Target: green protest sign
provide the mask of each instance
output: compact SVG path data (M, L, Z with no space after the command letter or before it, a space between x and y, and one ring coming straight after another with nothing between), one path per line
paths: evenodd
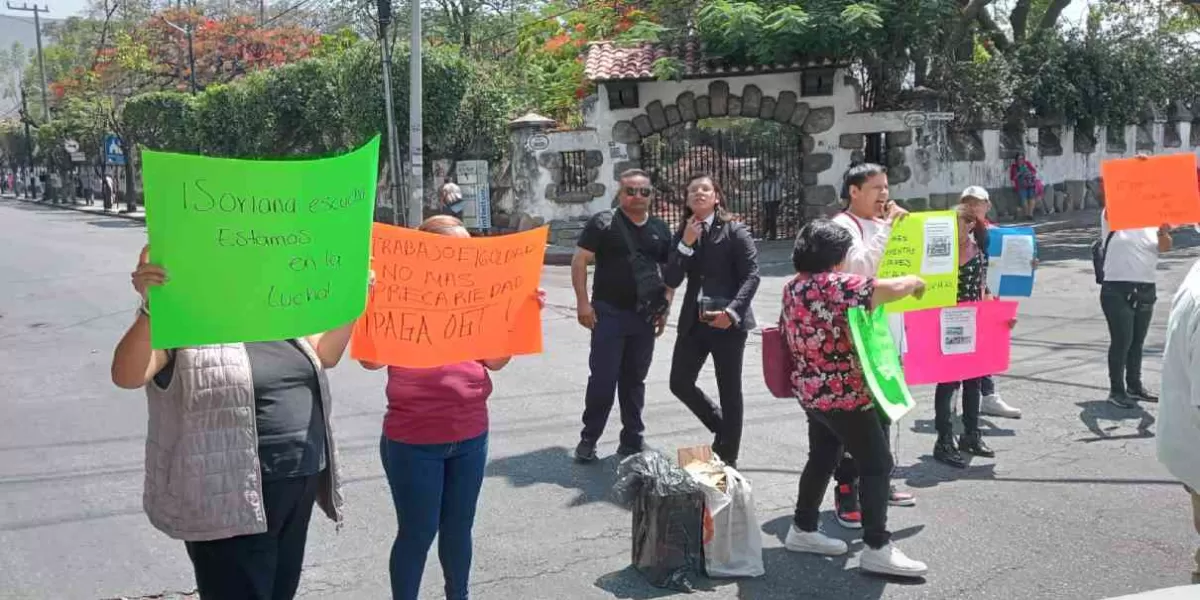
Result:
M346 155L313 160L271 161L225 159L142 150L143 180L151 262L164 266L169 281L150 291L152 347L162 349L209 344L287 339L330 330L355 320L363 311L366 301L372 219L375 202L379 145L379 138Z
M894 313L955 305L957 300L958 270L957 218L954 211L911 213L893 225L877 274L878 278L891 278L918 274L927 284L922 298L907 297L886 305L886 311Z
M890 422L894 422L914 408L915 404L905 380L898 351L890 330L887 314L881 307L868 314L861 306L848 310L848 317L853 343L876 407Z

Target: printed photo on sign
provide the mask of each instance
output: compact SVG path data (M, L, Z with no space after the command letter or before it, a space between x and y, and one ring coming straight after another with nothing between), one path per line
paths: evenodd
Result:
M976 352L976 308L970 307L968 308L947 308L942 310L940 320L942 355L970 354Z
M921 270L923 274L935 275L948 273L956 269L955 260L955 224L952 218L932 218L925 221L924 226L924 250Z

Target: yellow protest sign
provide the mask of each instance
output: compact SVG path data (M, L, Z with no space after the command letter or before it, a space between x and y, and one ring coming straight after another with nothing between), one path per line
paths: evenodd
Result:
M911 275L917 275L926 281L926 290L920 300L910 297L885 305L887 312L894 313L955 305L957 301L958 269L957 217L955 211L939 211L935 212L911 213L894 224L876 276L881 279Z

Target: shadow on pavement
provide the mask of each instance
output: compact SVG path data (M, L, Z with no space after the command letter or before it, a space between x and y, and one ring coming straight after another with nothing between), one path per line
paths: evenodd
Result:
M92 220L85 222L89 225L110 229L141 228L145 228L145 223L140 221L129 219L117 218L119 219Z
M1148 430L1157 420L1140 405L1135 409L1123 409L1109 403L1105 400L1079 402L1075 404L1081 408L1080 419L1083 423L1097 438L1077 440L1089 442L1111 440L1147 438L1154 437L1154 433ZM1137 419L1136 433L1130 434L1112 435L1111 432L1121 428L1122 424L1118 423L1107 427L1101 427L1100 420L1111 421L1125 421Z
M718 579L697 578L695 590L708 591L734 585L738 587L737 599L754 600L813 598L829 598L861 600L876 600L882 597L888 584L905 585L921 585L925 581L874 576L848 567L863 548L859 535L835 526L830 512L823 515L822 531L846 541L851 545L850 553L836 558L788 552L783 546L766 548L763 555L766 575L752 579ZM603 576L596 580L595 586L621 599L644 600L686 595L686 593L652 587L635 568L629 567ZM791 516L783 516L762 524L763 535L777 538L781 545L791 525ZM922 525L893 532L893 540L900 541L914 536L924 529Z
M929 489L943 483L949 483L961 480L994 480L996 464L992 462L980 465L972 464L977 461L986 460L967 455L968 466L962 469L954 468L936 461L930 453L918 457L918 463L904 469L903 474L906 485L914 489ZM898 479L902 476L898 475L892 479Z
M1091 244L1099 239L1100 229L1098 224L1082 229L1066 229L1038 235L1038 245L1037 252L1040 263L1049 263L1070 260L1091 261ZM1187 249L1200 246L1200 234L1189 227L1174 232L1175 250ZM1186 260L1194 260L1190 257L1173 257L1171 253L1162 254L1159 266L1159 270L1165 270L1171 262ZM1090 273L1091 269L1090 264L1085 270Z
M524 454L491 460L487 467L485 476L506 478L514 487L522 488L540 484L551 484L565 489L579 491L578 495L568 506L575 507L597 502L606 502L619 505L612 491L616 478L616 472L619 459L615 454L589 464L577 464L572 457L572 450L565 447L557 446L543 449Z

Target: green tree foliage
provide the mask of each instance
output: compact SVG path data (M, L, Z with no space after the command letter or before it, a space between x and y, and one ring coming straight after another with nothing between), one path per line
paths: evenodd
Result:
M275 69L260 72L230 84L211 87L195 97L176 92L160 92L134 97L126 103L122 121L132 140L148 148L244 158L276 158L330 153L356 147L385 129L384 103L377 91L383 87L377 45L361 42L338 56L310 59ZM511 91L498 84L484 66L476 65L454 50L433 48L425 51L423 74L425 85L423 120L427 155L440 157L496 159L507 145L505 124L514 111ZM408 53L401 47L394 58L392 75L395 81L408 81ZM408 102L408 87L400 84L394 88L394 105L405 108ZM396 111L398 131L408 133L407 110Z

